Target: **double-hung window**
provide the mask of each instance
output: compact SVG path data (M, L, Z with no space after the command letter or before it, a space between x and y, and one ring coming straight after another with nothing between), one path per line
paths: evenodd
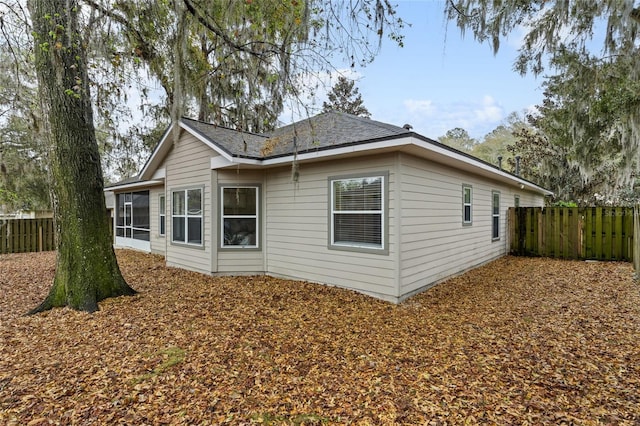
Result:
M220 190L221 206L221 248L259 248L259 186L222 186Z
M160 195L159 198L159 234L160 236L164 236L166 231L166 218L165 207L166 209L165 200L165 195Z
M385 250L385 239L386 221L384 212L386 207L386 175L374 175L370 176L341 178L329 178L331 198L330 213L330 238L329 243L331 248L348 248L378 250Z
M203 241L203 200L201 187L195 189L191 189L172 191L172 242L193 245L201 246Z
M469 185L463 185L462 190L463 188L463 225L472 225L472 187Z
M500 237L500 193L497 191L493 191L492 194L492 239L497 241Z

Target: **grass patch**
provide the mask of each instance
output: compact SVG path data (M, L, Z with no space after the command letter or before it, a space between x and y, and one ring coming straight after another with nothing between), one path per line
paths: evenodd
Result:
M157 355L163 357L163 362L151 371L133 380L138 383L164 373L166 371L174 366L183 362L186 354L185 350L177 346L173 346L159 351Z

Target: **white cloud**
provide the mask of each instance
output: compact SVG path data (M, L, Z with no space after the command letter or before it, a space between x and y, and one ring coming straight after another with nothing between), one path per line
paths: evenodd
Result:
M436 111L433 101L429 100L417 100L409 99L404 101L405 107L410 114L423 114L427 116L433 115Z
M486 95L481 99L460 101L448 103L442 103L427 99L420 100L408 99L403 102L404 109L387 115L386 117L381 114L374 114L373 119L400 125L407 123L411 124L416 132L435 139L445 134L448 130L458 127L467 130L472 137L481 138L498 126L506 116L504 109L492 96Z
M476 121L481 122L492 122L501 120L503 116L503 111L501 107L495 101L492 97L487 95L483 99L480 107L474 110L476 117Z

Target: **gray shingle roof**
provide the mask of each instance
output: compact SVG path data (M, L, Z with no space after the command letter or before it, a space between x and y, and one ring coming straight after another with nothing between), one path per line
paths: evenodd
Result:
M243 132L183 117L182 122L201 135L233 156L257 158L261 158L260 148L268 136L253 133Z
M268 134L262 135L242 132L186 118L182 119L185 124L233 156L261 159L289 155L308 151L329 149L351 144L387 138L410 133L410 130L400 127L340 112L328 112L279 128Z
M335 147L379 139L387 138L403 134L407 134L411 132L404 128L344 113L335 111L321 114L277 129L271 134L266 147L265 157L271 157L292 154L297 147L297 153ZM292 144L296 135L296 147Z

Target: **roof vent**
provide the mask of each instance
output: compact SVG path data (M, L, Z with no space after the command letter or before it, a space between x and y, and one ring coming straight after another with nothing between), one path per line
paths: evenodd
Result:
M409 124L405 124L404 123L403 128L407 130L412 130L413 128L413 126Z

